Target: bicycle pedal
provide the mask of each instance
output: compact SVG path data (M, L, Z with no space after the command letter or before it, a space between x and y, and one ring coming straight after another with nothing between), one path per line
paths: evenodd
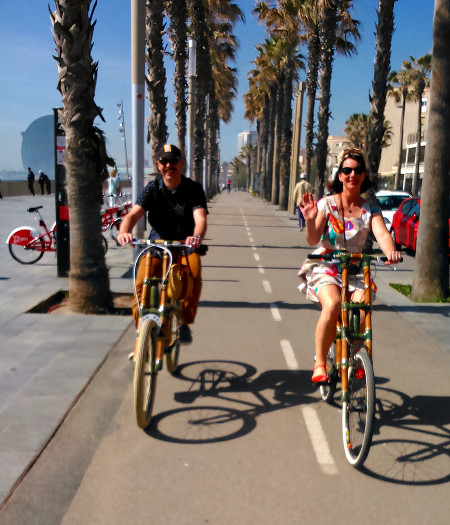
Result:
M155 362L155 372L158 372L162 370L162 359L156 359Z

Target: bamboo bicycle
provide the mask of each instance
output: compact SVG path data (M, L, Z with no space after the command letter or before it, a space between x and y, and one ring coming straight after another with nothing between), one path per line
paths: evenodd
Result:
M174 271L179 271L179 266L174 266L190 246L178 241L157 240L153 241L132 241L132 245L143 248L136 260L134 267L134 286L136 291L136 274L140 259L145 256L145 276L140 300L135 291L136 301L139 306L139 320L138 337L135 358L134 381L134 405L137 424L141 428L145 428L150 424L155 400L158 373L163 369L163 359L164 355L168 371L172 374L176 373L178 366L180 347L178 332L180 323L181 301L181 295L176 292L173 285L168 286L174 279ZM150 277L153 257L161 259L162 270L161 277Z
M346 458L352 466L359 468L363 465L371 446L375 408L375 383L372 359L372 302L370 281L371 277L371 265L372 261L387 262L387 257L377 257L366 254L335 251L327 254L309 254L308 258L334 261L340 265L342 278L340 318L337 323L335 340L327 354L326 369L329 380L320 386L321 397L324 401L332 403L339 379L341 383L342 421L343 442ZM354 266L362 268L364 283L364 293L362 302L353 302L348 291L349 277ZM361 312L364 312L363 326L361 329Z

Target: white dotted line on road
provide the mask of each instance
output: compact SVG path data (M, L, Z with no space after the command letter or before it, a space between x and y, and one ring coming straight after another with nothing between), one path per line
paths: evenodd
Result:
M319 466L323 473L329 475L336 475L338 471L319 418L315 409L311 406L304 406L302 409L302 414L312 445ZM282 351L289 370L300 370L300 368L291 344L289 340L283 339L280 342ZM270 310L274 321L281 322L282 318L280 312L276 303L270 303ZM252 250L256 252L256 247L245 217L242 209L240 209L245 224ZM257 266L259 273L264 274L265 270L262 264L260 264L260 254L254 253L254 260L258 262ZM269 280L263 280L262 282L265 292L270 295L273 293Z

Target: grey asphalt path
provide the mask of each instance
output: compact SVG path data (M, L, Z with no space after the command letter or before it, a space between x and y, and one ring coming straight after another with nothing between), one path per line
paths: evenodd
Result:
M133 330L125 331L45 449L0 512L0 524L171 523L258 524L318 523L317 510L337 523L447 523L449 464L448 456L450 355L447 348L424 328L408 321L415 305L404 304L394 294L394 307L385 299L393 270L377 272L379 292L375 310L375 364L378 400L375 439L363 474L349 468L343 456L338 407L321 404L310 382L317 310L296 289L296 272L309 250L292 217L243 192L217 196L211 205L208 236L210 251L204 259L204 288L198 317L194 327L194 344L182 351L180 377L172 378L165 370L159 379L154 423L146 433L136 427L132 410L131 367L125 356L133 341ZM419 305L426 313L434 307L427 326L435 322L448 337L447 309L433 305ZM395 282L409 277L406 258L404 273L395 273Z
M56 258L53 253L45 253L43 258L34 265L21 265L11 258L5 240L14 228L25 225L36 226L34 215L27 213L26 208L43 205L42 214L49 228L55 220L55 201L53 195L37 196L27 196L4 198L0 203L1 216L0 229L0 239L3 244L0 250L0 461L2 466L0 480L0 502L6 497L10 490L42 449L94 372L130 324L130 318L119 316L47 315L26 313L31 308L59 291L68 289L68 279L57 277ZM129 251L119 249L110 240L107 260L110 270L111 289L115 292L132 292L132 282L128 277L131 258Z

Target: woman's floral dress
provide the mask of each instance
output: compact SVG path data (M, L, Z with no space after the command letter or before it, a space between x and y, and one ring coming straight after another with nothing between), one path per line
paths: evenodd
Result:
M317 254L328 253L334 250L344 250L355 253L360 253L363 249L368 234L371 228L371 221L374 214L381 211L377 204L364 200L361 209L361 217L345 219L344 224L333 194L318 201L318 210L324 214L327 220L324 233L321 238L320 245L313 253ZM323 261L306 259L299 271L299 276L301 283L298 288L310 301L319 302L317 295L319 289L325 285L334 284L341 287L341 275L339 265L330 261ZM349 276L349 291L363 290L364 286L362 274ZM372 291L376 293L376 286L372 281Z

